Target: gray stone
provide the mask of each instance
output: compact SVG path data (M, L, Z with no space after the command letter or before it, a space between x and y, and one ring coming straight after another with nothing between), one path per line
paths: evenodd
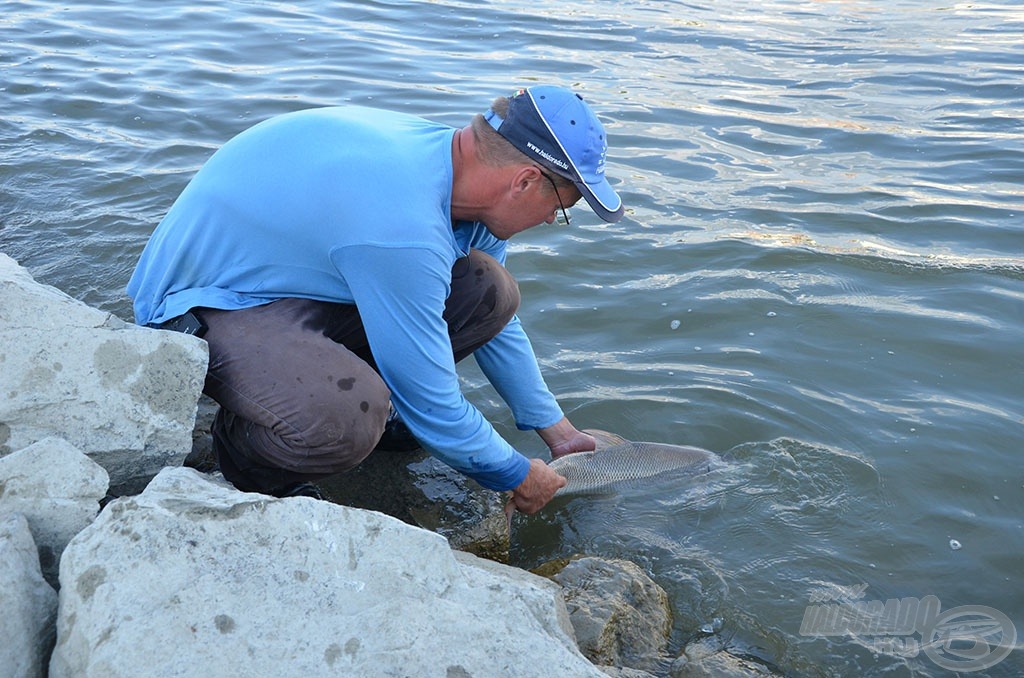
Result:
M21 512L27 519L39 552L39 559L45 579L52 585L57 585L57 564L67 543L80 531L94 520L99 510L99 502L107 493L109 481L105 470L63 439L47 438L0 459L0 515Z
M669 678L764 678L778 675L769 668L757 661L732 654L727 650L724 640L716 635L708 635L690 642L679 657L670 665Z
M723 639L716 635L708 635L691 641L687 644L682 655L688 662L698 662L725 650L725 643Z
M605 666L600 666L599 669L605 674L614 678L657 678L655 674L643 670L625 667Z
M502 494L486 489L420 449L410 453L375 451L355 469L317 482L326 496L337 503L380 512L444 536L453 548L506 564L509 557L509 533Z
M205 675L515 676L602 676L575 648L558 588L539 577L465 554L454 554L442 537L383 515L306 498L277 499L239 492L188 467L163 470L140 496L114 500L65 550L61 563L61 601L57 643L49 669L52 677L82 676L194 675L198 669Z
M197 401L205 377L208 355L205 341L181 334L138 327L76 301L59 290L38 283L12 259L0 253L0 457L48 437L62 437L108 470L115 493L139 491L163 466L179 466L190 450Z
M594 664L638 669L657 672L663 670L672 620L667 594L635 564L628 561L588 557L572 560L551 578L563 587L567 609L581 650Z
M509 561L509 531L504 509L505 495L486 489L420 449L412 452L375 451L353 470L316 481L317 485L328 499L342 505L385 513L402 521L437 533L445 537L452 548L502 563ZM210 430L218 405L206 396L201 396L191 452L183 464L207 473L217 470Z
M36 548L26 518L19 514L0 515L0 640L0 674L12 678L28 678L44 676L48 654L53 645L54 621L57 611L57 594L43 578L40 571Z
M670 674L671 678L764 678L777 675L765 666L756 662L732 655L724 650L691 660L684 655L675 661L671 667Z

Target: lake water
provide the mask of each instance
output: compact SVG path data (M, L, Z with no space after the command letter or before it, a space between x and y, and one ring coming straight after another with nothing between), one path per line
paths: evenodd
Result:
M554 392L577 425L611 430L633 439L696 445L721 453L731 465L700 480L670 479L607 497L563 502L520 525L513 559L524 567L579 551L627 558L640 564L669 592L675 613L672 651L705 635L794 676L941 676L966 667L963 641L905 657L935 629L819 637L801 628L810 605L936 597L943 612L963 606L992 607L1024 634L1024 471L1020 460L1024 419L1024 8L1014 0L972 3L746 0L712 3L630 0L584 2L216 2L88 0L65 4L17 0L4 3L0 30L0 248L46 282L95 307L131 318L124 286L150 232L200 164L233 134L270 116L307 107L352 103L402 110L460 126L498 95L539 81L573 86L595 105L610 135L609 171L629 209L620 224L605 225L579 207L572 227L541 226L518 237L509 261L525 295L521 312ZM462 373L472 400L526 453L542 455L539 438L519 431L471 364ZM1008 658L973 675L1016 676L1024 673L1020 643ZM1012 634L1005 624L973 647L993 659Z

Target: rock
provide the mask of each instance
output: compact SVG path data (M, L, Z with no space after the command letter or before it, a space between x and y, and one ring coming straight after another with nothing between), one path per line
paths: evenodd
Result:
M636 565L628 561L590 557L572 560L550 578L563 586L566 603L581 651L595 664L630 668L656 672L663 670L672 621L667 594Z
M725 651L714 653L693 661L688 660L685 656L678 659L673 663L669 675L673 678L764 678L777 675L765 666L753 661L738 657Z
M208 675L581 676L602 676L576 649L559 591L552 583L519 570L453 552L442 537L383 515L306 498L277 499L239 492L190 468L163 470L140 496L114 500L66 549L60 565L61 597L57 642L50 666L52 678L73 676Z
M190 453L182 463L183 466L187 466L208 473L220 470L212 446L211 427L220 406L208 396L202 394L198 400L196 417L192 435L192 447Z
M597 667L605 674L614 678L658 678L653 674L642 670L624 667L606 666Z
M702 660L725 650L725 644L723 639L716 635L708 635L690 642L686 646L682 655L683 658L690 662L698 662Z
M318 482L325 495L334 502L348 506L381 512L413 525L438 533L448 539L451 547L502 563L507 563L509 558L509 533L502 495L487 489L421 450L411 453L376 451L353 470Z
M45 675L46 659L53 644L54 622L57 611L57 594L42 577L36 548L26 518L19 513L0 516L0 639L0 675L21 678L41 677Z
M339 504L380 512L444 536L452 548L502 563L508 563L510 543L503 496L485 488L421 450L407 453L376 451L351 471L320 480L316 483L327 499ZM199 401L191 452L182 465L206 472L219 470L212 449L211 425L218 407L208 396L202 396Z
M428 455L419 462L407 465L414 485L422 494L423 500L408 509L418 526L438 533L445 537L453 548L501 563L508 563L510 544L508 520L504 512L505 495L485 488L466 476L461 474L434 457Z
M80 531L94 520L99 510L99 503L108 491L108 476L105 470L64 440L57 438L47 438L0 459L0 514L20 513L26 517L39 551L39 559L44 577L52 586L57 584L57 568L61 554L69 541Z
M196 337L138 327L76 301L59 290L38 283L12 259L0 253L0 457L53 435L65 439L108 470L114 493L136 492L164 466L179 466L189 452L198 396L204 381L208 357L206 343Z
M726 649L724 641L717 636L712 635L695 640L687 645L682 655L673 662L669 671L670 678L764 678L778 675L768 667L750 658L746 658L732 654Z

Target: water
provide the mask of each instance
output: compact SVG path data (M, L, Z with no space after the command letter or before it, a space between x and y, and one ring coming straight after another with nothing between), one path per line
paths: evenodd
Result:
M864 600L936 596L944 609L981 604L1003 612L1024 634L1024 474L1021 467L1024 321L1024 9L1010 0L982 3L737 1L701 4L662 1L530 2L133 2L86 0L66 5L32 0L5 3L0 22L0 246L42 281L125 319L131 314L123 288L151 230L198 167L224 140L268 116L302 108L350 102L414 112L460 127L496 95L539 81L573 85L595 104L611 136L610 171L629 209L623 222L608 226L578 207L572 228L542 227L518 237L509 263L524 292L522 313L552 388L576 425L609 429L630 438L701 446L723 454L732 466L698 482L670 482L610 497L566 501L521 526L514 557L523 567L575 551L625 557L640 563L669 592L676 615L673 652L709 627L722 642L771 662L788 675L950 675L930 657L900 658L864 638L800 635L805 608L831 591L860 591ZM508 437L534 455L543 452L535 436L519 432L471 364L462 371L468 394ZM978 675L1015 676L1024 672L1020 649Z

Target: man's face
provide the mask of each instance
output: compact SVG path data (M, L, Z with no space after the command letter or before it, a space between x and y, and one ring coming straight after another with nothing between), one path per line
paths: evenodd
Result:
M556 191L540 169L534 166L529 168L520 183L513 187L494 208L485 223L489 231L499 239L506 240L516 234L543 223L552 223L561 215L562 207L567 209L576 204L582 196L578 189L572 187L559 186Z

